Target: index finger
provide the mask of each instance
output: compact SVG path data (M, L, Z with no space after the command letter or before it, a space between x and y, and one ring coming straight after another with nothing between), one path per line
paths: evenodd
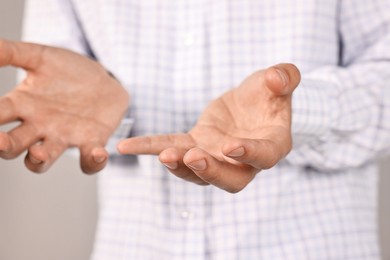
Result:
M195 146L195 142L189 134L168 134L166 135L161 135L143 136L130 138L122 141L117 146L119 153L124 154L147 154L158 155L164 150L171 147L175 147L187 150Z
M9 65L25 69L26 70L32 70L38 67L41 61L42 56L45 46L31 43L20 42L5 40L0 39L0 66L5 66Z

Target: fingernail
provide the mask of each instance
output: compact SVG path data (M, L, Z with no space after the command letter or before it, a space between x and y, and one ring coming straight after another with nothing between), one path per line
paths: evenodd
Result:
M122 142L119 142L116 146L117 151L121 154L123 153L123 146Z
M37 165L42 163L42 161L37 159L30 155L30 160L32 164L36 164Z
M244 147L240 147L238 148L237 148L231 151L228 155L230 157L239 157L244 155L245 151Z
M99 157L94 157L94 161L99 164L104 162L106 159L106 157L105 157L97 156Z
M277 68L275 69L278 74L280 78L283 83L283 86L286 87L288 82L288 79L284 72L283 72L279 69Z
M178 168L178 163L176 162L170 162L168 163L162 163L168 168L174 170Z
M206 169L207 165L206 166L206 161L204 159L200 159L202 160L195 161L188 164L188 166L194 170L201 171Z

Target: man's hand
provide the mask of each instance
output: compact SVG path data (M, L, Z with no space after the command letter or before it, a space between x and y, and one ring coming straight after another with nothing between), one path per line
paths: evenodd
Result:
M202 114L194 128L185 134L161 135L131 138L123 141L118 145L118 150L124 154L159 154L160 161L174 174L179 177L202 185L211 184L230 192L237 192L243 189L254 177L259 171L272 167L278 162L290 151L292 146L291 127L291 101L292 93L300 80L300 73L294 65L288 64L282 64L260 71L256 72L243 81L240 86L227 92L216 100L212 101Z
M68 50L33 44L0 40L0 67L10 65L16 67L23 68L27 73L26 79L12 91L0 99L0 125L15 121L20 121L19 125L7 133L0 132L0 157L7 159L13 159L28 149L25 163L28 168L35 172L45 172L59 156L69 147L79 147L81 156L81 167L84 172L91 173L101 170L106 164L108 154L104 148L108 139L119 124L128 106L129 99L128 95L121 85L107 73L103 67L96 62Z

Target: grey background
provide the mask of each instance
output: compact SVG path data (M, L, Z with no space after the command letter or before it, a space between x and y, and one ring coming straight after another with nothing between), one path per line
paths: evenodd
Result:
M47 174L37 175L27 171L24 167L22 155L19 159L11 161L0 160L0 260L83 260L88 258L92 248L97 215L96 176L88 176L81 173L76 159L63 156ZM383 253L383 259L390 259L390 201L390 160L384 159L381 163L381 171L379 199L380 207L379 212L380 236ZM19 40L20 36L24 0L0 0L0 38ZM1 68L0 73L0 95L6 94L15 84L15 70L11 68ZM4 131L12 126L0 127Z

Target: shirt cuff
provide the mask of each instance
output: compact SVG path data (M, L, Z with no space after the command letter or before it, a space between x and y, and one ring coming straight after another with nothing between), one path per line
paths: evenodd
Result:
M329 91L332 87L330 83L319 80L305 79L303 78L301 82L293 94L292 105L292 136L293 134L294 147L298 147L316 140L326 138L330 132L332 123L338 116L338 108L337 99L331 95Z
M124 118L114 133L109 139L105 148L109 154L110 156L119 154L116 148L117 144L122 140L130 136L131 130L133 126L134 122L134 118ZM79 158L80 157L80 153L78 148L72 147L67 150L65 153L71 157Z
M134 119L132 118L123 118L119 126L114 133L110 138L105 148L110 155L117 155L119 154L116 147L119 142L124 139L129 137L132 128L134 123Z

